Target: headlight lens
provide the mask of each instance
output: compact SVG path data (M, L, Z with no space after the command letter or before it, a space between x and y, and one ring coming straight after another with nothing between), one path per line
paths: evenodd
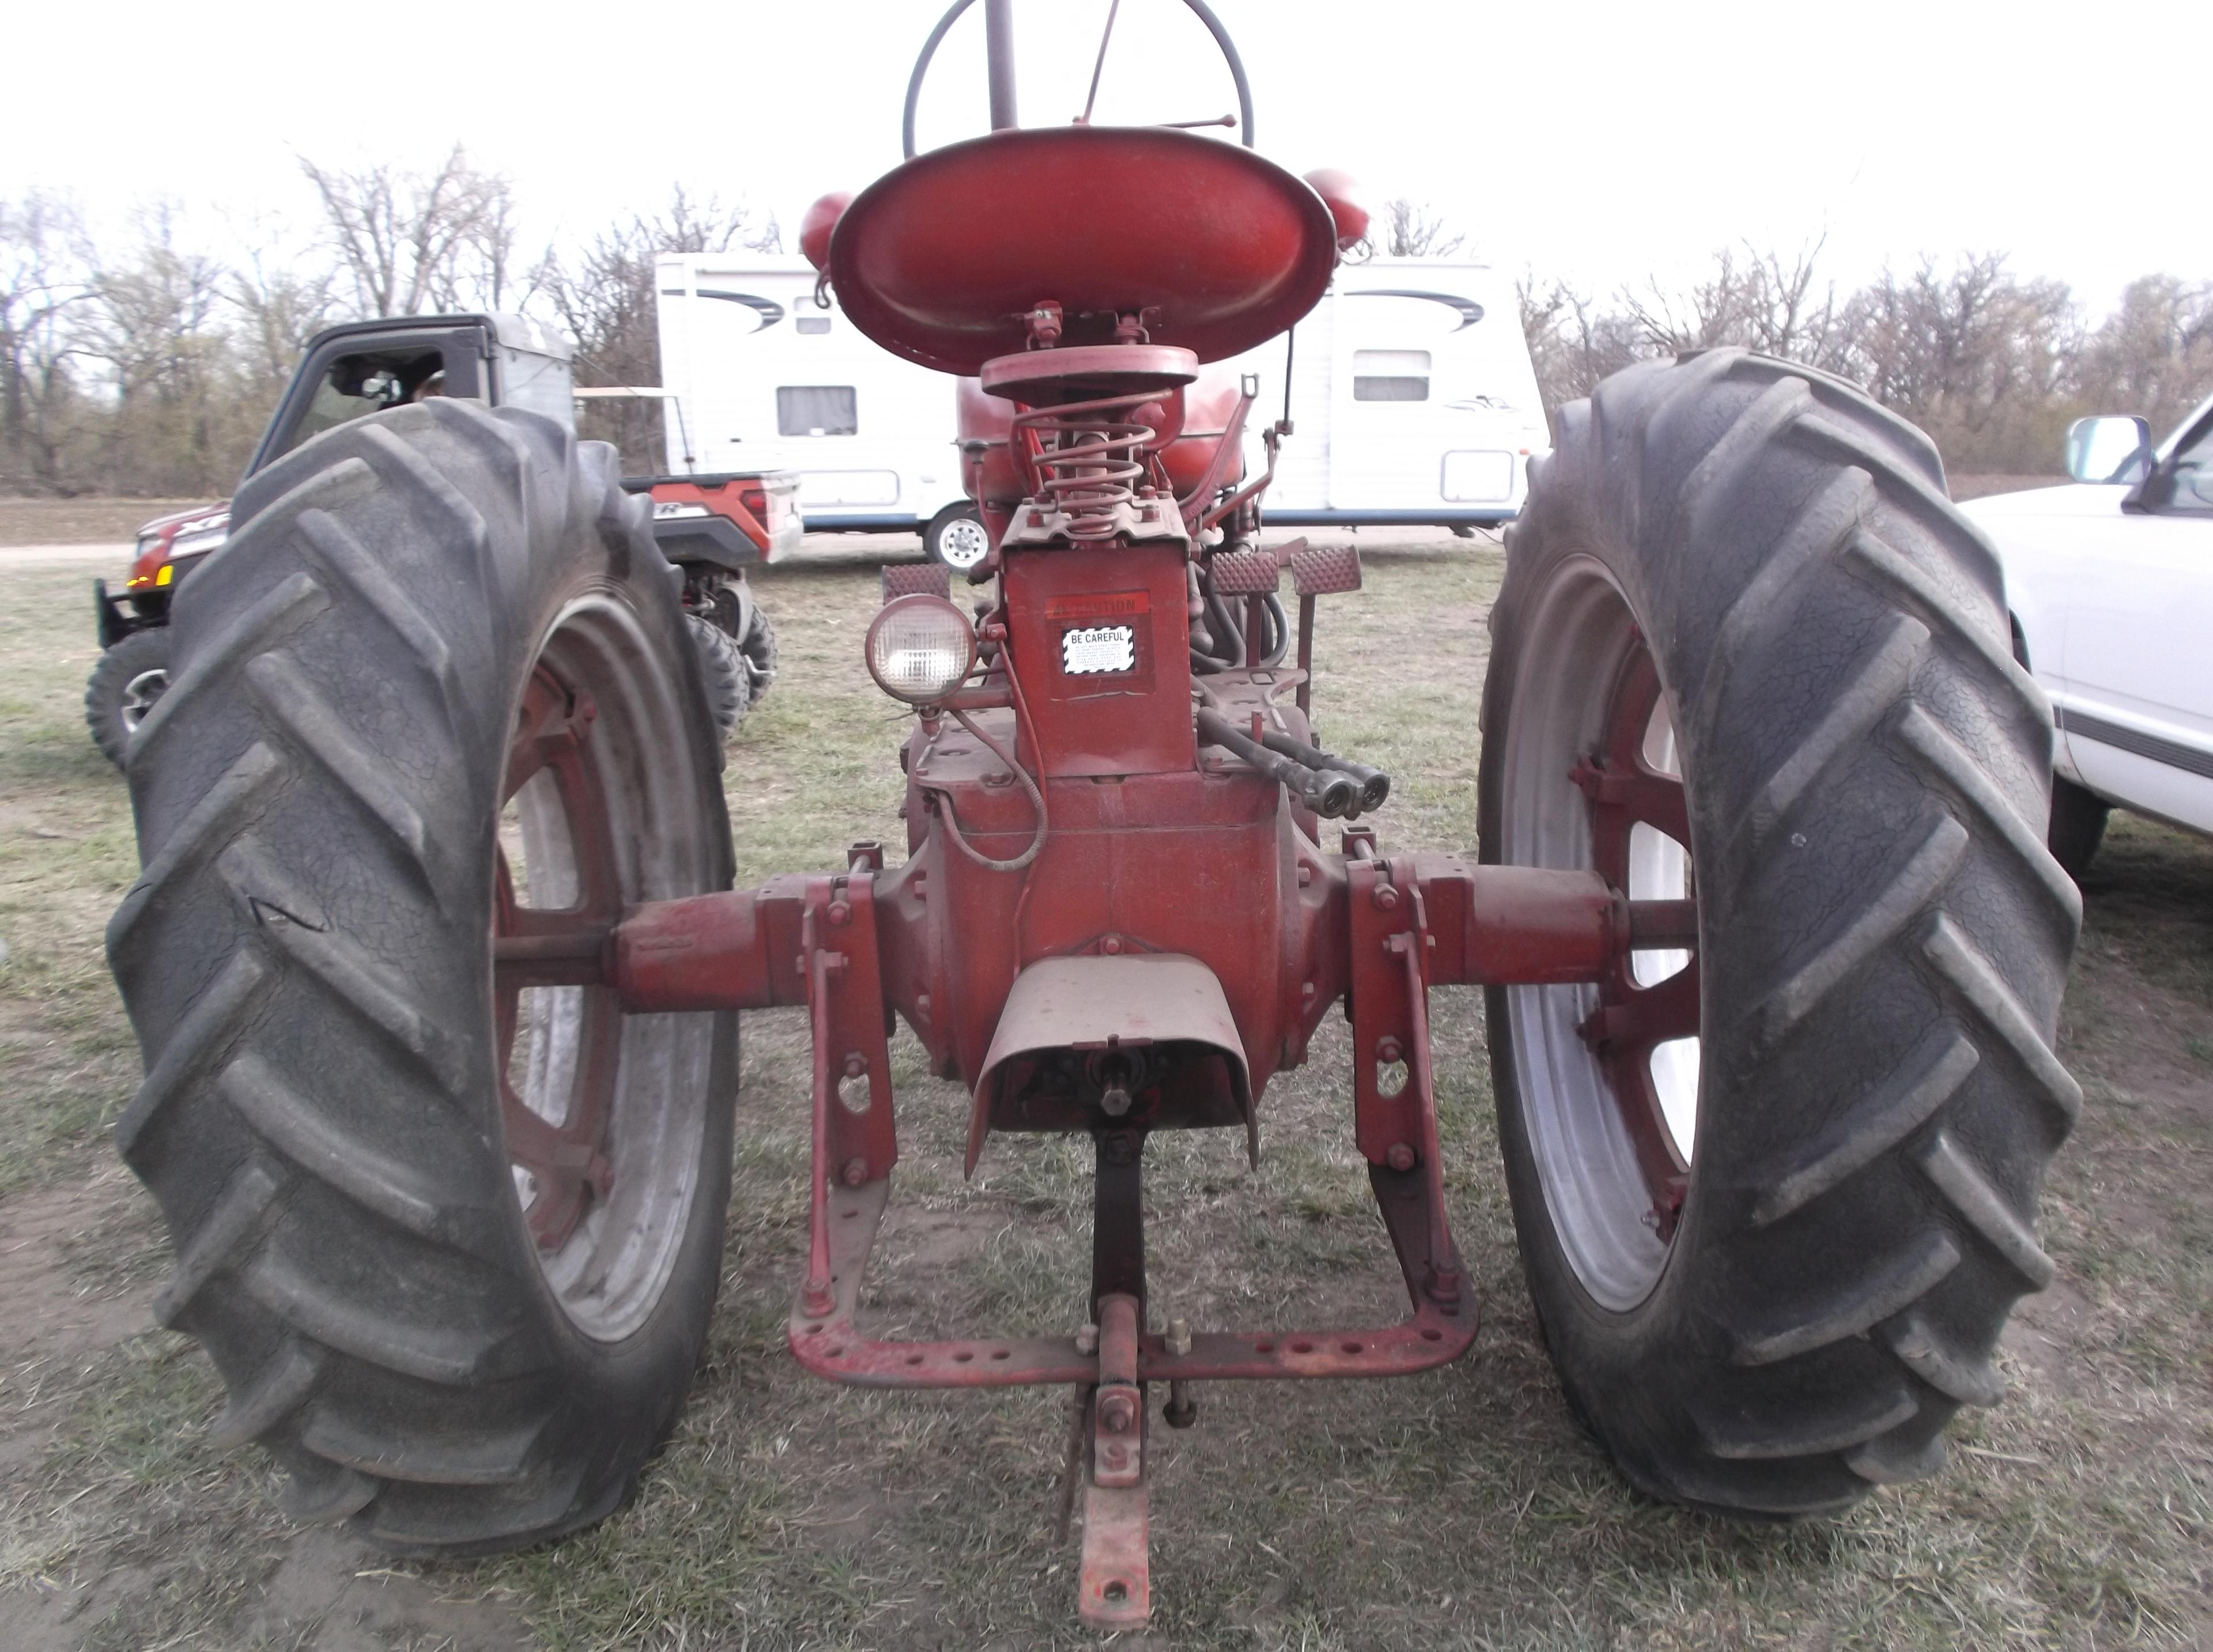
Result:
M897 598L880 610L866 636L867 666L878 686L890 696L916 705L941 701L966 679L976 661L976 637L971 621L949 600L932 594L917 594Z
M207 552L220 545L228 535L227 521L210 527L200 527L188 532L180 532L171 543L168 553L172 560L185 556Z

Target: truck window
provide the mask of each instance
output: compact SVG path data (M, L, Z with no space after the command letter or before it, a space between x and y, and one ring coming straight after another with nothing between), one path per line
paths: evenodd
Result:
M1426 401L1429 398L1431 357L1427 351L1355 351L1353 357L1353 391L1355 401Z
M2210 424L2178 453L2173 461L2173 491L2167 503L2168 509L2194 512L2213 511L2213 422Z
M857 433L857 395L854 386L782 386L777 391L779 435L786 436L851 436Z
M345 355L334 361L318 384L313 399L296 427L271 456L292 450L314 436L351 420L407 402L444 393L442 357L438 351Z

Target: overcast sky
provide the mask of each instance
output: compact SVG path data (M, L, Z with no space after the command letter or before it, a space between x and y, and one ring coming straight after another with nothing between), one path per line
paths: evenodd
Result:
M1462 4L1429 0L1308 3L1214 0L1247 63L1262 151L1297 172L1327 164L1352 171L1375 200L1399 193L1432 203L1492 262L1602 290L1652 272L1682 279L1724 244L1795 247L1826 233L1830 272L1844 283L1924 254L2001 249L2021 273L2062 277L2096 314L2137 273L2213 277L2213 206L2205 186L2213 18L2203 0L2066 5L1905 0ZM622 210L659 207L674 181L777 214L790 237L806 203L825 190L860 187L898 161L900 100L937 0L725 0L720 4L319 3L294 0L68 5L45 0L11 21L0 125L0 194L37 185L70 191L106 226L157 198L174 200L208 251L229 237L275 245L311 220L295 156L328 165L430 164L454 141L515 181L532 241L585 234ZM1175 0L1124 0L1099 99L1100 120L1183 120L1228 112L1233 93L1210 40ZM1024 124L1064 122L1080 109L1108 0L1016 0ZM985 128L980 4L948 34L923 102L924 148Z

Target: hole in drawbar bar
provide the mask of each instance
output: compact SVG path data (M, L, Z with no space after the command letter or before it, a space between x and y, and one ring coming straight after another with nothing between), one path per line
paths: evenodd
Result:
M924 1356L918 1354L911 1354L906 1356L905 1362L910 1367L921 1366L924 1362Z
M1442 1340L1442 1333L1436 1328L1424 1328L1420 1333L1424 1340L1434 1343Z
M1254 1348L1256 1352L1262 1355L1271 1354L1275 1350L1275 1344L1270 1340L1264 1339L1255 1342Z
M1314 1345L1312 1342L1303 1339L1293 1341L1289 1345L1292 1352L1299 1354L1307 1354L1314 1351Z
M956 1353L954 1356L956 1362L966 1363L973 1361L974 1356L972 1352L964 1350Z
M832 1346L826 1350L826 1357L834 1358L842 1356L845 1350L841 1346Z
M991 1350L990 1356L993 1361L1005 1361L1010 1357L1009 1350L1003 1349Z
M1127 1600L1129 1591L1125 1583L1119 1579L1108 1582L1102 1589L1102 1597L1110 1602L1119 1603Z
M819 1335L824 1328L821 1324L809 1324L805 1327L804 1334L810 1336Z
M1358 1355L1363 1350L1363 1344L1354 1341L1346 1341L1340 1344L1342 1352L1350 1355Z

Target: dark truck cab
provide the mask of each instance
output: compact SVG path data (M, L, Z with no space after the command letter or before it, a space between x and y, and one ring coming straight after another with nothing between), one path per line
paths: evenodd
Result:
M246 468L249 476L331 428L392 407L442 394L534 411L574 429L573 344L559 333L516 314L485 313L376 319L335 326L314 338ZM774 668L773 638L744 578L753 563L777 560L796 548L802 531L795 478L788 472L625 478L625 490L651 497L655 543L686 575L685 601L699 636L719 718L728 729L766 686ZM87 717L94 741L119 766L131 732L167 686L169 603L177 585L229 536L227 500L153 519L138 530L131 569L120 594L94 580L95 619L102 655L87 686Z

